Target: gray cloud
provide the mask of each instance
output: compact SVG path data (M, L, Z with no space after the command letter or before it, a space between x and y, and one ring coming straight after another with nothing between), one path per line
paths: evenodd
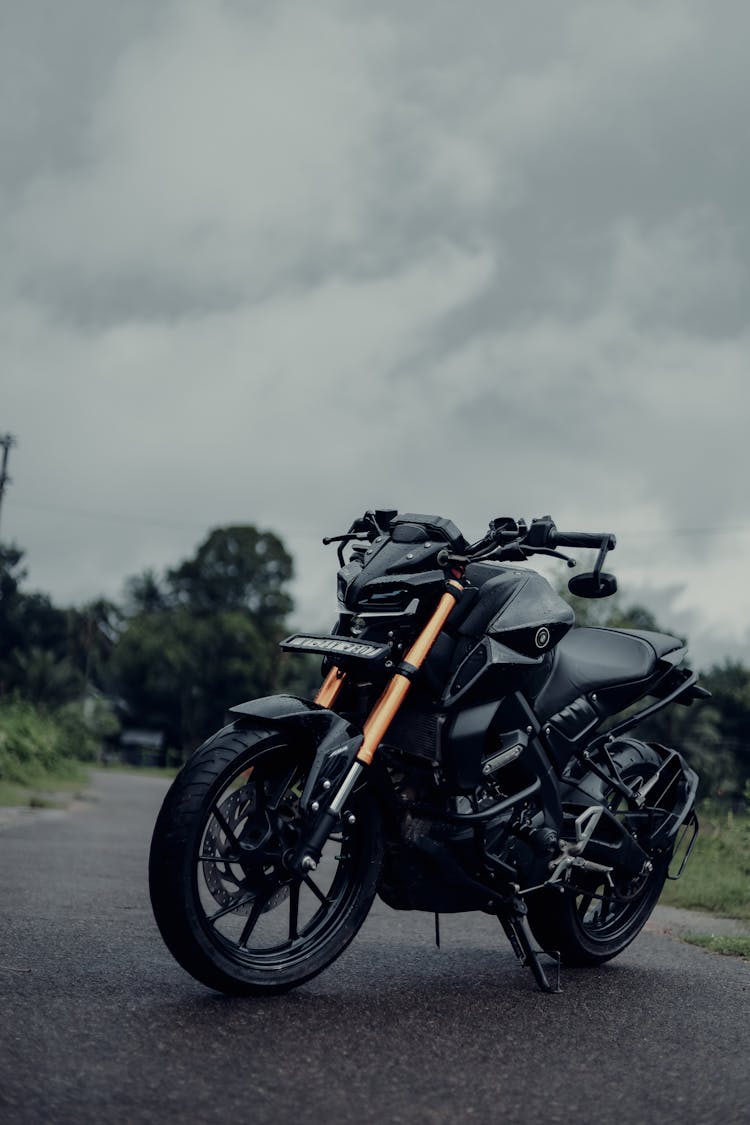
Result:
M746 441L750 248L747 42L750 14L739 2L723 5L721 20L706 0L522 6L327 2L119 4L79 0L64 6L32 0L12 9L0 53L8 96L0 99L3 140L0 324L6 355L0 426L19 434L2 528L28 549L32 580L62 599L116 592L124 577L146 565L170 566L217 523L246 519L280 530L298 555L300 612L326 620L320 601L334 563L317 542L369 505L442 511L477 535L492 514L552 512L562 525L618 529L620 575L636 589L679 585L675 606L705 639L723 629L728 644L744 645L750 601L742 576L749 560ZM694 537L674 533L692 527L722 531Z

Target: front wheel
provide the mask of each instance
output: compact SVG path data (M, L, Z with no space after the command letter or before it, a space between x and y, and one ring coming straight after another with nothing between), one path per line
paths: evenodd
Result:
M352 940L367 915L375 893L382 857L382 843L377 805L366 787L351 795L341 827L329 837L316 870L301 877L284 864L298 842L300 818L299 802L314 752L274 731L228 727L197 752L176 778L157 819L150 851L149 877L152 908L162 936L177 961L200 982L231 995L279 993L304 983L327 967Z

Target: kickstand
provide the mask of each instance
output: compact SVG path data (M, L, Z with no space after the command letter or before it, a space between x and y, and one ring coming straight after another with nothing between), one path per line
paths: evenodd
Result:
M498 914L498 918L522 967L529 967L540 990L546 993L558 993L562 991L560 982L561 964L559 953L553 955L556 963L556 986L551 985L539 958L539 951L533 947L533 939L526 916L526 907L522 900L509 912Z

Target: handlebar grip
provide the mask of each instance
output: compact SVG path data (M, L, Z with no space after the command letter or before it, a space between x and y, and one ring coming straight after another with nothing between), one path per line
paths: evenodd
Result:
M550 531L548 542L551 547L575 547L599 549L606 540L608 550L614 550L616 545L616 537L613 533L605 532L596 533L584 532L563 532L556 530Z

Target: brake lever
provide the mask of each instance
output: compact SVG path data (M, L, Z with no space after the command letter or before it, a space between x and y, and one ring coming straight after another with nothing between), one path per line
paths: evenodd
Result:
M347 544L354 540L363 541L361 540L370 541L372 536L365 532L352 532L322 538L323 545L328 545L335 542L339 544L337 551L339 562L341 567L345 567L344 549Z
M444 568L450 565L466 566L471 563L488 560L494 558L502 558L505 552L519 551L517 555L510 554L506 557L524 558L523 549L518 542L503 545L494 543L482 550L463 555L458 555L450 553L447 548L440 551L436 559L438 566Z
M540 554L556 558L565 561L568 567L572 568L576 566L576 560L560 552L550 548L542 547L525 547L524 549L529 555L536 554Z

